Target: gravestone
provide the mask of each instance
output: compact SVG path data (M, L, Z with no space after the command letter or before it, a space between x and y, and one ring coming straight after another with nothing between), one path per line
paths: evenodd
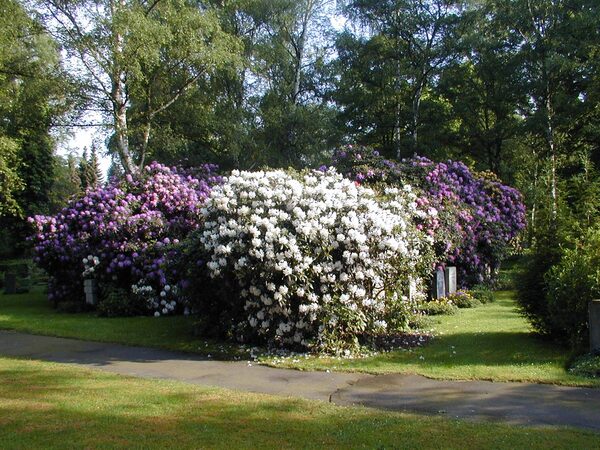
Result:
M6 272L5 275L4 284L5 294L16 294L17 292L17 281L16 274L8 272Z
M415 278L411 277L409 277L409 284L408 297L411 302L415 300L417 293L417 282Z
M456 293L457 287L457 282L456 267L450 266L445 269L445 287L446 291L445 292L446 296Z
M590 352L600 352L600 300L593 300L588 304L589 318L589 324L590 346Z
M437 269L434 276L433 285L433 298L437 299L445 297L446 293L445 280L445 274L443 269Z
M94 306L98 303L98 288L96 280L92 279L84 279L84 289L86 298L85 300L87 304Z

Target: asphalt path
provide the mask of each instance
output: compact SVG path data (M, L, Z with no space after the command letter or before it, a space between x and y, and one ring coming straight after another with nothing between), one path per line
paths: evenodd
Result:
M164 350L26 334L9 331L0 331L0 355L71 364L130 376L174 380L204 386L214 386L250 392L325 401L341 405L360 405L382 409L446 416L450 418L504 422L519 425L540 425L569 426L600 430L600 389L582 388L539 384L478 381L451 381L435 380L416 375L389 374L385 375L373 375L357 373L304 371L265 367L249 361L217 361L189 354Z

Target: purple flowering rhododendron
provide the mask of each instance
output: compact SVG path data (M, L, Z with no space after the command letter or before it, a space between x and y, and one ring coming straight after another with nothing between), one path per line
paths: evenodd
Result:
M104 187L88 190L83 197L72 200L68 206L54 217L36 216L29 220L37 229L32 237L35 262L49 273L49 299L56 303L65 300L76 301L83 298L83 277L90 277L130 291L136 286L144 292L156 292L156 298L148 303L150 312L153 308L157 314L173 311L175 305L161 298L175 292L178 278L176 273L169 273L165 263L177 250L177 243L201 224L200 210L213 185L221 180L215 173L216 166L207 165L191 170L167 167L155 162L145 168L142 174L135 176L128 175L119 180L113 180Z
M493 174L472 172L463 162L451 161L436 163L426 158L416 156L399 162L384 159L377 151L364 146L347 146L333 156L333 165L341 172L358 183L379 184L409 184L420 189L421 195L417 202L418 206L429 212L427 221L417 225L434 238L434 246L439 265L449 264L458 266L461 285L466 286L489 281L510 248L510 243L526 225L525 210L521 195L516 189L502 184ZM438 214L430 214L432 210Z

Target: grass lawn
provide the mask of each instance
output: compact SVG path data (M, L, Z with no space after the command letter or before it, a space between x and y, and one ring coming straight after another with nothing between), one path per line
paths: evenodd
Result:
M472 309L463 309L453 316L436 316L433 320L436 337L428 346L407 351L396 351L362 359L344 359L316 357L283 359L263 358L265 364L309 370L362 371L372 373L413 373L439 379L483 379L499 381L524 381L582 386L600 387L600 379L592 379L570 374L564 369L570 355L568 350L541 340L531 333L526 320L517 313L511 291L496 292L497 302ZM248 356L240 348L193 337L191 320L185 317L171 317L99 318L92 314L68 314L55 312L42 295L42 293L12 296L0 295L0 328L40 334L171 349L212 355L216 357Z
M222 389L204 388L173 382L132 378L58 364L0 358L0 440L3 449L56 448L279 448L594 448L600 447L600 434L572 429L544 427L520 427L502 424L469 422L437 417L377 411L372 409L335 406L327 403L242 393Z
M248 354L237 346L198 338L193 335L193 323L189 317L181 316L105 318L98 317L93 313L82 313L74 314L57 312L47 300L45 295L38 289L29 294L9 295L0 295L0 329L8 329L28 333L131 345L153 347L212 355L216 358L244 357Z
M373 373L416 373L432 378L466 380L472 379L502 381L521 381L595 387L600 387L600 379L592 379L570 374L564 369L571 354L568 350L550 342L543 341L531 332L527 322L517 311L512 291L495 292L496 302L471 309L462 309L454 316L433 316L434 339L429 345L407 351L396 351L362 359L314 358L301 358L296 362L286 359L275 364L279 367L293 367L305 369L327 369L349 371L363 371Z

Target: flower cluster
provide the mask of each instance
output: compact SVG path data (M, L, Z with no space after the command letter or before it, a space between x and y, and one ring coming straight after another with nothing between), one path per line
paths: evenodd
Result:
M395 305L407 302L409 276L419 274L432 263L426 261L431 242L414 226L414 215L418 214L415 195L409 186L387 192L392 199L388 202L379 201L372 190L355 184L333 171L308 173L301 175L278 171L250 173L234 171L222 184L213 189L203 210L204 222L190 242L196 263L204 267L213 285L227 287L221 291L226 298L215 300L215 296L199 295L192 301L201 314L218 311L219 316L212 319L230 327L228 332L243 340L257 340L271 344L335 351L355 345L359 334L380 332L399 321ZM219 301L220 309L206 303ZM192 286L191 292L199 292L196 286ZM228 311L229 317L223 317L223 310Z
M419 225L425 232L434 237L436 255L440 264L450 263L459 267L461 284L466 286L488 281L510 247L510 242L525 226L525 210L520 193L515 189L505 185L489 173L474 173L462 162L452 161L437 163L422 157L415 157L398 163L384 159L377 152L367 148L350 146L337 152L333 161L347 177L361 183L374 184L382 183L394 185L412 184L421 193L417 203L422 210L434 210L437 214L429 214Z
M366 183L371 184L379 182L394 181L397 177L397 164L390 160L383 158L378 151L366 146L357 146L350 145L340 149L334 153L332 160L332 164L339 172L360 183Z
M201 219L200 209L212 186L221 180L214 175L215 167L207 165L193 171L166 167L157 163L153 163L146 167L145 172L135 177L128 175L121 180L112 180L107 186L87 191L83 197L74 200L55 217L37 216L30 219L36 230L31 239L34 245L35 262L47 271L50 276L49 298L56 302L82 298L82 278L91 277L130 292L132 285L145 286L145 296L150 288L156 293L148 297L159 301L148 301L149 308L159 313L167 313L175 309L172 303L175 299L171 293L167 307L161 295L169 285L167 278L178 279L176 274L169 274L165 264L168 258L175 256L175 245L190 232L199 226Z

